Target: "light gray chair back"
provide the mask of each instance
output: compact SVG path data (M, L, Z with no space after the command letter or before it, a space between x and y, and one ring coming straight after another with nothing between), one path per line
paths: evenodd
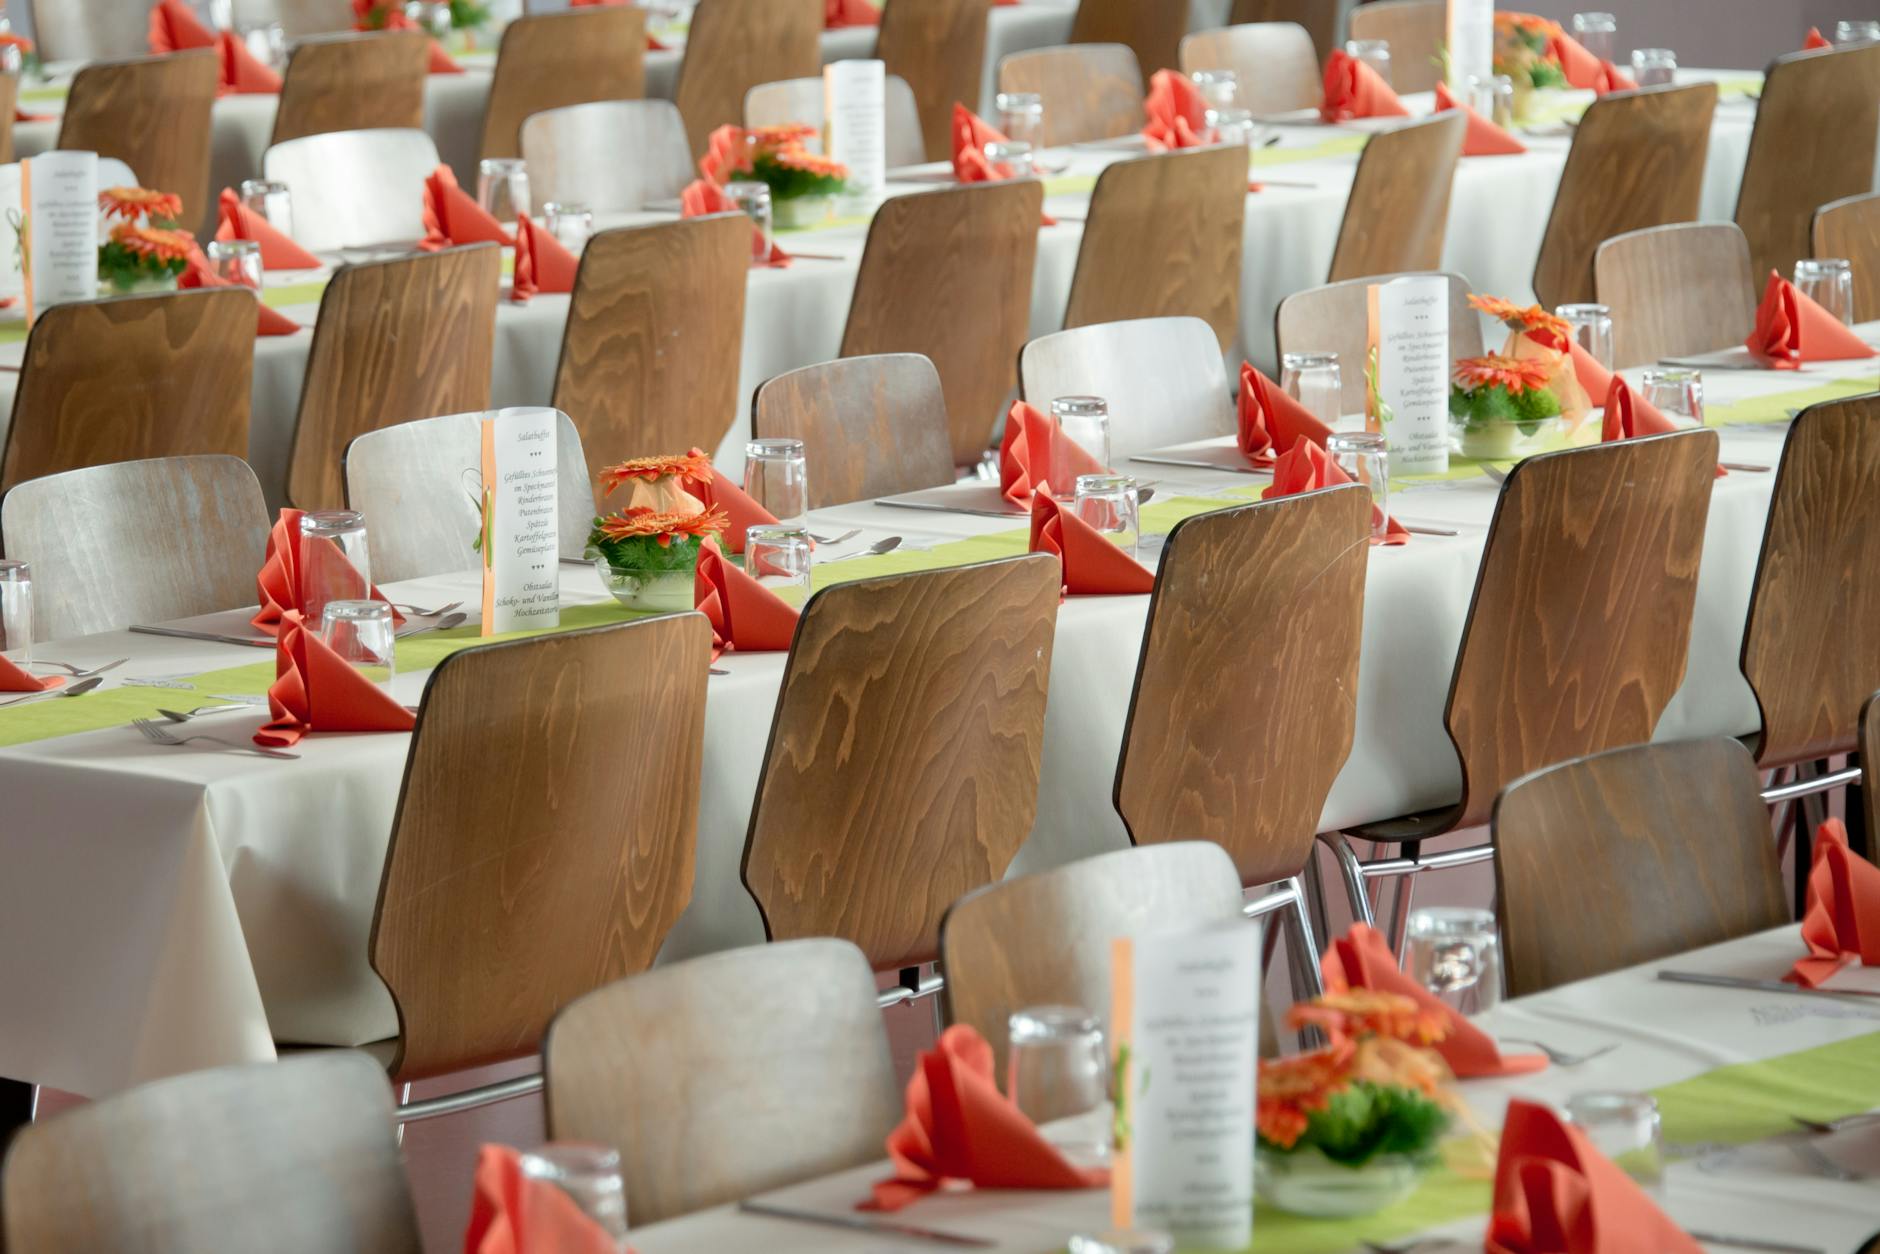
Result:
M264 177L289 185L295 241L313 251L413 242L423 237L423 181L440 162L435 144L423 130L378 129L322 133L269 146L263 157Z
M150 51L147 40L150 0L28 0L32 29L40 56L47 62L111 60L147 55Z
M1233 400L1218 339L1206 320L1182 316L1099 323L1043 336L1026 344L1020 355L1021 394L1029 403L1045 411L1055 396L1096 394L1109 400L1112 466L1136 452L1228 434L1234 430Z
M1361 365L1367 352L1368 285L1431 272L1414 272L1338 282L1297 292L1282 300L1276 315L1277 352L1332 352L1338 354L1341 368L1342 413L1363 413L1366 386ZM1467 303L1471 288L1466 277L1448 273L1450 326L1449 359L1478 356L1484 351L1482 317Z
M233 15L237 28L279 22L288 40L351 30L356 20L349 0L233 0Z
M539 205L554 201L580 203L599 213L637 211L650 202L677 198L684 187L698 176L688 149L685 128L677 108L667 100L598 101L533 113L521 126L520 147L529 169L532 199Z
M775 81L754 86L747 92L744 104L744 122L747 128L795 123L822 128L825 116L825 92L822 78L811 77ZM923 133L916 99L909 83L897 74L886 77L885 100L885 161L889 168L920 164L926 160Z

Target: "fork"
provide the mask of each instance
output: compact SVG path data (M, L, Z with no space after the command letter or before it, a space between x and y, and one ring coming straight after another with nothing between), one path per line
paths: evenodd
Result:
M70 663L46 659L36 659L29 665L58 668L66 672L73 678L87 678L104 673L125 664L129 659L121 658L90 669L81 668Z
M1607 1044L1587 1052L1575 1053L1557 1049L1537 1040L1504 1037L1499 1039L1505 1043L1530 1046L1542 1052L1552 1064L1565 1067L1577 1066L1611 1052L1619 1046L1617 1042Z
M817 543L831 546L843 543L860 534L860 528L855 528L834 537L828 537L811 534L810 538Z
M460 608L464 602L458 600L434 609L429 609L398 603L392 603L393 608L408 616L417 617L438 617Z
M1816 1174L1832 1180L1843 1182L1855 1182L1867 1179L1864 1174L1844 1167L1830 1158L1821 1149L1806 1141L1789 1141L1789 1147L1802 1163Z
M300 755L205 735L178 736L151 720L139 718L132 720L132 724L148 741L167 746L178 747L203 740L237 752L245 752L274 759L297 760Z

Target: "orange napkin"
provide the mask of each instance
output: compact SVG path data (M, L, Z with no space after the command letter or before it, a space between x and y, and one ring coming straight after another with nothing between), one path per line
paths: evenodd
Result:
M988 182L1012 177L1015 171L1008 165L1000 162L996 167L985 157L984 146L989 143L1004 142L1008 138L956 101L954 108L952 131L952 162L956 181L963 183ZM1054 226L1058 223L1050 214L1041 212L1041 226Z
M738 174L751 172L750 151L745 132L737 126L723 125L714 129L708 137L708 150L698 161L699 172L711 182L722 185Z
M1622 377L1613 374L1607 391L1603 413L1601 441L1607 442L1680 430L1679 426L1628 386ZM1719 465L1715 477L1726 477L1728 472Z
M1261 468L1273 465L1280 450L1290 449L1301 438L1323 447L1332 430L1302 405L1249 363L1242 364L1237 408L1239 448L1252 464Z
M1439 113L1460 108L1467 117L1463 156L1515 155L1526 153L1526 147L1503 128L1455 99L1445 84L1440 81L1435 86L1435 112Z
M1325 448L1308 437L1301 437L1274 462L1274 482L1262 491L1262 499L1271 499L1353 482L1343 469L1339 467ZM1395 546L1409 543L1409 532L1393 518L1386 519L1386 536L1383 540L1372 539L1371 543ZM1377 515L1374 504L1373 519Z
M1772 269L1756 314L1754 329L1745 344L1754 353L1767 360L1772 369L1793 369L1807 362L1875 357L1876 352L1835 316Z
M1559 63L1570 87L1581 90L1592 89L1600 96L1612 91L1633 89L1637 86L1611 62L1596 57L1579 42L1563 31L1554 37L1550 46L1554 61Z
M268 537L262 566L257 578L259 610L250 623L268 634L276 634L287 613L302 609L300 526L303 511L284 507ZM369 590L370 599L387 600L375 586ZM394 609L394 623L403 623L403 617Z
M147 35L148 48L152 54L165 54L183 50L214 47L217 43L216 34L198 20L189 6L180 0L159 0L150 12Z
M281 75L254 56L240 36L232 31L219 32L216 43L220 60L220 78L218 94L278 94L282 86Z
M1525 332L1529 339L1557 352L1564 351L1569 354L1577 382L1589 397L1604 396L1609 390L1615 376L1574 339L1562 336L1553 336L1543 330Z
M1000 453L1001 490L1007 498L1018 504L1027 504L1042 479L1061 465L1070 476L1105 473L1109 470L1064 434L1057 421L1023 401L1016 401L1008 413Z
M1817 27L1810 27L1802 50L1815 50L1834 47L1833 43L1822 35Z
M1200 147L1213 142L1215 133L1206 124L1206 103L1188 76L1176 71L1164 69L1153 73L1144 107L1148 121L1141 131L1150 152L1160 152L1172 149Z
M512 281L512 300L524 303L537 292L572 293L580 259L543 227L538 226L525 215L518 222Z
M714 660L724 652L789 651L800 612L744 571L731 563L722 553L714 540L707 539L702 546L695 575L695 607L710 620L714 633Z
M1046 483L1032 497L1029 551L1051 553L1059 558L1063 591L1068 595L1146 595L1154 589L1155 574L1054 498Z
M218 241L249 240L260 244L264 270L270 271L320 268L323 263L264 217L245 205L234 190L225 188L219 195L219 221L215 236Z
M281 619L277 644L277 678L268 693L272 717L252 737L257 744L274 748L289 748L310 732L393 732L414 730L415 715L332 650L305 621L299 610L287 610Z
M873 1186L872 1197L856 1209L895 1211L937 1190L951 1179L990 1189L1081 1189L1105 1187L1109 1179L1107 1170L1074 1168L994 1083L993 1049L974 1028L956 1024L942 1033L933 1050L923 1052L905 1091L906 1117L888 1136L886 1146L896 1175Z
M213 273L202 250L192 244L186 263L186 268L178 281L178 287L187 290L206 288L232 286L231 282ZM292 334L302 329L301 325L274 309L257 300L257 334L268 336Z
M1321 118L1328 123L1360 117L1411 116L1391 88L1370 66L1341 50L1335 49L1326 63Z
M699 179L690 183L682 190L681 199L682 217L694 217L723 212L742 212L720 185L708 179ZM791 264L793 258L772 240L766 266L772 268L785 268ZM761 234L760 228L753 222L754 247Z
M1491 1038L1401 970L1382 935L1373 928L1357 922L1343 937L1336 939L1321 961L1327 991L1343 993L1355 988L1410 996L1424 1011L1440 1013L1449 1023L1449 1035L1434 1045L1458 1079L1530 1073L1544 1069L1548 1062L1543 1054L1502 1055Z
M1841 819L1829 819L1817 829L1801 933L1812 956L1798 961L1784 979L1808 987L1815 987L1857 956L1865 966L1880 966L1880 868L1850 851Z
M709 482L689 476L684 477L680 486L707 509L715 505L725 511L731 524L721 538L724 547L734 554L744 552L747 529L752 526L775 525L779 520L738 486L718 473ZM702 451L693 449L693 455L703 456Z
M59 687L66 681L62 678L41 678L31 674L4 657L0 655L0 693L27 693L50 690Z
M504 232L497 220L461 188L448 165L441 164L425 179L423 217L427 235L417 246L423 251L435 251L452 246L481 242L491 242L514 246L514 236Z
M868 0L825 0L825 29L859 26L875 26L880 24L880 11Z
M1698 1243L1679 1229L1622 1170L1600 1153L1582 1132L1544 1105L1511 1098L1502 1129L1494 1192L1494 1205L1484 1243L1487 1254L1702 1254Z
M506 1146L487 1144L480 1148L475 1175L475 1192L470 1220L463 1242L464 1254L617 1254L613 1238L583 1212L568 1195L551 1181L530 1178L523 1172L519 1152Z

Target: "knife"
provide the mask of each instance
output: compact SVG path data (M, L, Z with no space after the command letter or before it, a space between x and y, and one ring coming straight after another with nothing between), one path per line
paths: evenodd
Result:
M1664 366L1702 370L1767 371L1773 368L1757 362L1715 361L1696 359L1684 359L1664 358L1657 364Z
M128 629L133 633L203 641L270 649L276 648L278 642L271 638L253 638L167 628L147 625L133 625Z
M746 1199L737 1205L742 1213L929 1241L952 1246L987 1249L996 1247L997 1243L987 1239L861 1216L790 1208Z
M1145 455L1131 455L1128 460L1150 464L1197 468L1232 473L1238 473L1252 475L1271 475L1271 470L1263 470L1247 467L1219 464L1213 462Z
M1812 988L1779 980L1763 980L1660 969L1656 977L1663 981L1742 989L1774 993L1803 994L1837 997L1863 997L1880 998L1880 990Z
M902 501L889 498L877 499L876 504L889 507L999 518L1029 518L1029 511L991 510L960 506L951 506L927 502Z

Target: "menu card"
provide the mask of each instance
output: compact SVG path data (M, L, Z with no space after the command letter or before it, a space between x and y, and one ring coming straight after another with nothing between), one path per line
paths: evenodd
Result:
M559 412L551 408L508 408L486 415L482 421L483 593L481 635L486 636L519 630L551 628L559 625L559 571L557 434Z
M98 297L98 157L94 152L52 151L25 160L21 193L28 244L24 289L25 307L29 325L40 311L55 304Z
M1495 0L1448 0L1446 40L1447 54L1447 83L1453 90L1467 89L1471 76L1486 82L1493 74Z
M881 197L885 184L885 64L879 60L844 60L824 66L825 110L828 156L849 168L844 199L871 203Z
M1369 287L1369 343L1366 362L1366 428L1387 435L1391 473L1443 473L1448 470L1449 444L1447 417L1450 367L1448 279L1439 275L1403 278Z
M1115 1145L1112 1166L1112 1222L1120 1227L1168 1231L1183 1250L1242 1250L1251 1242L1253 1202L1253 1141L1260 990L1260 924L1239 920L1195 931L1112 940L1112 1044L1115 1067Z

